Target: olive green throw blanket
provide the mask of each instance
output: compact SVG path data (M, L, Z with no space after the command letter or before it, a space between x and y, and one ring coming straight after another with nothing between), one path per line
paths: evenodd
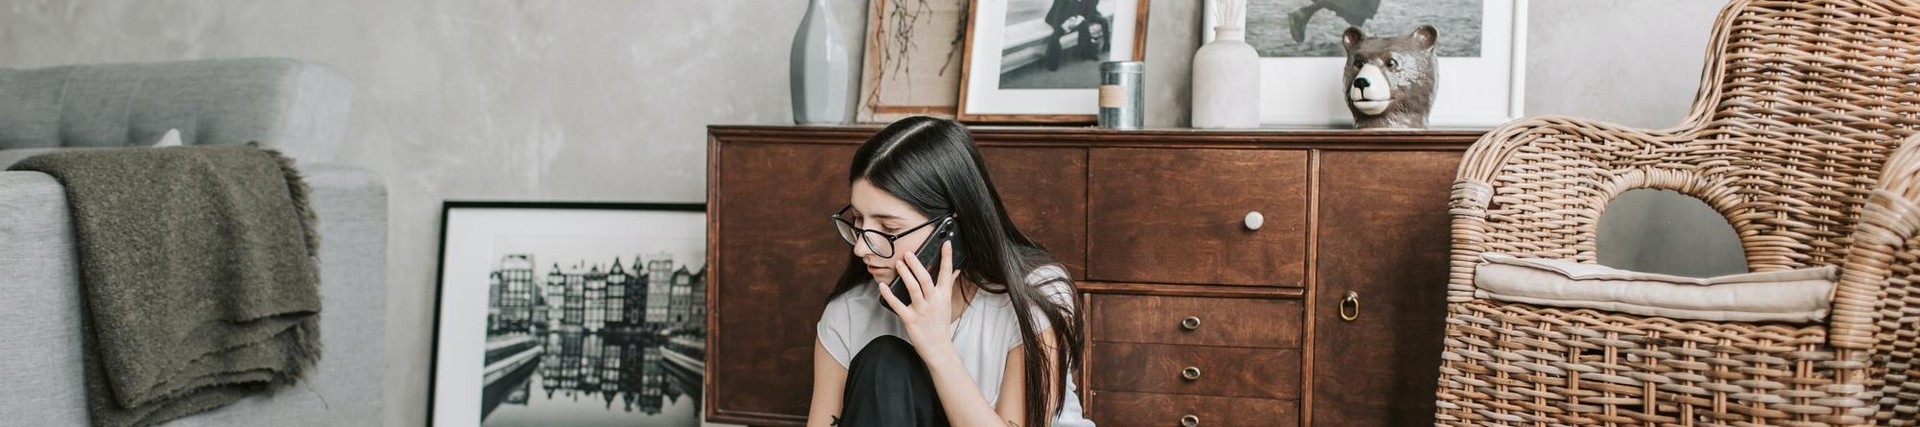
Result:
M300 380L320 357L316 219L308 204L308 190L289 158L249 145L59 151L23 160L10 169L47 172L65 187L73 221L85 305L86 371L90 415L95 426L145 426L199 413Z

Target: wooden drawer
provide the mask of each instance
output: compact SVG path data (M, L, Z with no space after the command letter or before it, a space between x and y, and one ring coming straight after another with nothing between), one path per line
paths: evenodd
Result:
M1300 348L1303 331L1302 305L1299 300L1113 295L1093 295L1089 313L1091 326L1090 339L1108 342L1273 348Z
M1102 281L1275 286L1303 286L1305 256L1308 174L1308 156L1305 150L1094 148L1089 155L1089 279ZM1242 224L1249 212L1259 212L1265 223L1256 231Z
M1092 344L1088 387L1093 390L1280 399L1299 399L1301 386L1301 352L1296 349L1268 349L1096 342ZM1197 368L1198 377L1191 379L1184 376L1186 368Z
M1101 426L1182 426L1182 417L1192 416L1196 427L1231 427L1235 426L1296 427L1301 424L1298 401L1262 399L1169 395L1163 394L1113 392L1096 392L1091 398L1089 419Z

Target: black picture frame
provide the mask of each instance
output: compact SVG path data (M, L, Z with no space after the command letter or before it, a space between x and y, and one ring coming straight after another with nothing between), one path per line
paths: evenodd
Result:
M450 392L442 389L441 375L447 367L443 366L444 336L446 325L449 270L449 240L457 232L450 221L457 211L474 210L527 210L560 212L601 211L700 213L701 224L693 232L698 235L699 247L692 250L700 259L700 284L704 288L707 218L709 212L705 203L604 202L550 201L443 201L439 223L441 228L437 245L432 343L431 343L426 425L431 427L449 421L440 415L443 400ZM700 388L682 393L694 403L692 410L693 422L689 425L699 425L703 414L699 407L703 395ZM699 343L704 353L705 332L704 324L699 329ZM702 325L706 318L704 305L695 317ZM564 422L547 422L540 425L564 426ZM641 268L636 265L633 269L637 275ZM486 400L483 383L482 400ZM703 360L704 354L693 356ZM612 398L608 397L608 405L612 406ZM705 301L703 292L699 300Z

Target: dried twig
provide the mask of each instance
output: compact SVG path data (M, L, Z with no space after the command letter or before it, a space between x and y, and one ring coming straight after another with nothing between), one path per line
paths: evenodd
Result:
M960 4L959 17L959 24L954 37L949 44L949 51L938 75L944 76L945 72L951 65L955 64L954 57L964 50L967 31L970 20L970 2L963 2Z

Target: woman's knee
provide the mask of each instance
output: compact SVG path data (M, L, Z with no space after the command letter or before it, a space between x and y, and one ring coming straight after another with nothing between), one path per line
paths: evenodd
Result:
M871 370L876 368L889 370L911 368L919 365L920 361L916 352L911 344L897 336L883 335L871 341L856 354L850 364L849 369L855 371Z
M912 345L903 339L889 335L883 335L871 341L856 354L853 363L857 364L863 359L894 359L904 357L911 357L918 358Z

